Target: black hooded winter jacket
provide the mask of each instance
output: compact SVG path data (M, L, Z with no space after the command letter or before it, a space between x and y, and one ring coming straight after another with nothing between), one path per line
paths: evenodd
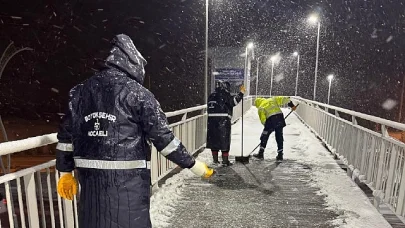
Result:
M174 136L168 125L167 119L158 102L154 97L152 93L142 86L144 79L146 61L135 47L131 39L125 35L118 35L112 41L113 47L106 61L106 68L72 89L70 93L69 110L63 120L58 133L56 168L62 172L70 172L76 168L81 189L79 201L79 226L84 228L127 228L131 227L144 228L151 227L149 212L150 196L150 165L151 149L149 141L166 157L183 168L191 168L196 162L179 140Z

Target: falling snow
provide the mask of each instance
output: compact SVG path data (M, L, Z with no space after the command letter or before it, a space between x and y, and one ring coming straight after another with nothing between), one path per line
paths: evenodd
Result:
M390 110L394 108L398 103L397 101L391 99L387 99L382 105L382 107L386 110Z
M282 73L278 74L277 74L274 79L276 83L277 82L278 83L284 79L284 74Z
M164 110L173 110L193 106L197 103L203 103L205 66L205 1L191 1L183 0L175 2L149 1L120 1L113 5L106 2L99 2L95 5L90 2L36 5L31 1L23 0L16 2L0 3L0 53L13 41L17 48L30 47L34 52L20 52L8 63L0 79L0 115L22 113L24 109L21 100L31 100L30 108L41 114L43 106L55 114L64 108L69 88L99 71L108 53L112 36L118 32L128 33L147 60L145 86L151 90L159 100ZM321 19L316 93L317 101L326 102L328 90L327 75L336 74L331 90L331 102L353 110L394 120L401 106L397 104L387 110L382 105L388 98L400 102L402 87L403 76L405 72L403 34L400 22L405 20L405 6L402 0L350 1L335 1L331 0L304 2L295 0L285 1L262 1L254 2L236 0L232 1L209 1L208 54L208 76L219 67L244 69L247 42L255 43L253 52L249 54L250 75L256 77L258 57L265 55L278 56L273 63L273 90L275 94L294 94L298 59L291 54L297 50L300 54L298 95L307 98L313 98L317 43L317 24L312 24L307 20L310 13L318 13ZM269 93L272 63L269 57L262 57L260 61L258 92L265 94ZM224 49L222 55L233 59L222 66L213 55L220 47L237 49L239 58L230 57L229 51ZM46 99L50 90L56 101ZM255 90L256 81L252 80L251 92ZM172 88L183 88L174 93ZM59 88L57 93L50 88Z

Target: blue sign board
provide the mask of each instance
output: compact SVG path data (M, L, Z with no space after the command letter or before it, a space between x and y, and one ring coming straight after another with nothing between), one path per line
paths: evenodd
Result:
M236 81L243 81L244 79L244 69L238 69L226 68L222 68L220 69L215 69L215 70L213 73L215 80Z
M215 70L213 73L215 82L218 80L226 81L230 83L231 88L230 89L231 94L234 95L238 93L240 89L240 86L243 84L244 80L244 69L232 68L220 68Z

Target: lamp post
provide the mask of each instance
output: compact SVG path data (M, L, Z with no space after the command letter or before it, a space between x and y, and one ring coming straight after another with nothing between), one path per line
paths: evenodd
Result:
M275 54L277 55L273 55L270 60L271 60L272 64L271 71L271 77L270 92L270 96L272 96L273 81L274 73L274 65L275 61L279 61L281 57L280 58L279 54Z
M259 56L257 60L257 64L256 68L257 66L256 79L256 91L255 89L256 93L256 99L258 95L258 80L259 72L260 58L262 57L264 56L260 56L260 57Z
M316 60L315 75L314 86L314 90L313 99L315 102L316 98L316 91L317 77L318 67L319 51L320 33L320 28L321 24L320 23L320 19L318 15L314 14L312 14L308 19L309 22L313 24L317 23L318 27L317 40Z
M295 92L295 96L297 96L298 88L299 72L300 56L298 52L294 52L293 55L297 57L297 68L296 83Z
M245 76L244 83L247 90L247 95L251 94L250 93L250 85L248 85L248 81L249 81L251 80L247 78L248 74L248 68L247 70L248 64L248 51L254 47L254 44L252 43L248 43L247 47L246 45L245 58Z
M207 104L208 98L208 41L209 23L208 25L209 19L208 15L209 11L209 0L206 0L206 19L205 44L205 65L204 74L205 80L204 79L205 86L204 101L205 103L203 104Z
M327 103L329 106L330 100L331 86L332 81L334 77L335 76L331 74L331 76L330 74L327 78L329 82L328 96Z
M274 55L271 59L272 66L271 69L271 79L270 92L270 96L272 96L273 79L274 67L274 63L275 59Z
M257 59L257 65L256 80L256 98L258 95L258 84L260 64L260 59L263 57L268 57L271 55L261 55L263 56L259 56Z

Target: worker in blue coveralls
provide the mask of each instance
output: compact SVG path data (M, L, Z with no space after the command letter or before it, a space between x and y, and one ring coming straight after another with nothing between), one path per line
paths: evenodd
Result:
M219 80L216 84L216 88L214 92L208 97L208 110L207 133L207 142L206 148L211 149L213 160L214 165L219 164L218 155L220 150L222 154L222 166L229 166L233 164L229 160L229 154L231 142L231 121L233 113L233 108L241 102L246 91L245 87L243 85L240 87L240 91L236 96L232 96L230 92L230 83L225 81Z
M208 179L214 172L206 164L193 158L189 153L180 140L175 137L169 127L167 119L158 102L150 91L142 86L144 80L146 60L142 56L128 36L122 34L116 36L112 41L112 48L105 62L105 68L84 82L74 87L70 92L69 108L59 128L56 161L56 169L62 173L57 188L59 195L71 201L78 190L77 180L72 175L72 170L77 170L79 183L81 187L79 207L79 227L86 228L148 228L152 227L149 214L150 202L150 186L151 180L150 167L151 149L149 141L167 158L183 168L188 168L197 175Z

